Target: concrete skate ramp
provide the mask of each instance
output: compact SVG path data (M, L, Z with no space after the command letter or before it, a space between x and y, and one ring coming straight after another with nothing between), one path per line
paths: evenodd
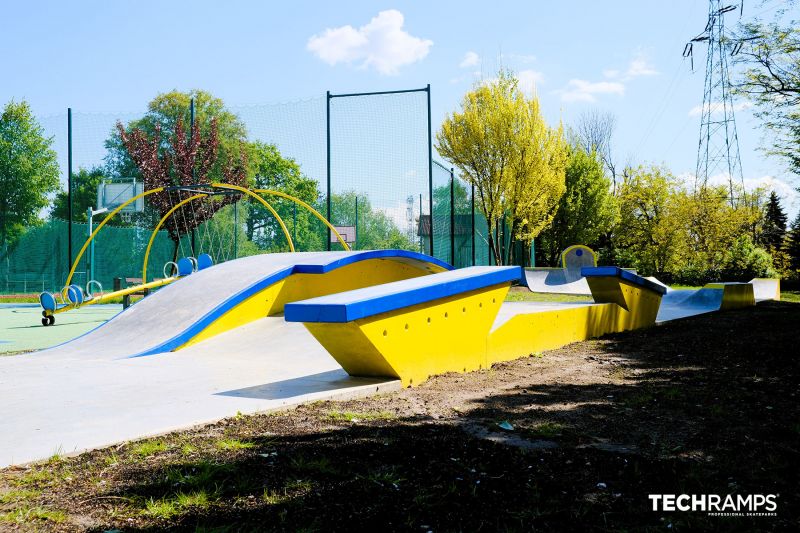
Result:
M771 300L780 301L780 279L759 278L755 278L748 283L753 284L754 296L756 302Z
M316 296L452 269L450 265L419 253L396 250L354 252L319 252L263 254L225 262L192 274L161 289L119 314L101 326L63 345L35 354L36 357L73 357L96 359L111 359L128 356L148 355L175 350L187 344L239 306L252 305L253 299L275 284L296 275L338 275L327 284L323 279L304 285L315 285ZM294 293L300 298L308 298L308 291L294 285L284 297L291 301ZM246 322L229 324L236 328Z
M698 290L670 290L663 296L656 322L663 322L711 312L746 307L755 305L756 301L754 297L754 285L750 283L711 283Z
M566 273L564 269L557 268L555 269L525 269L525 274L529 288L532 292L565 294L586 295L591 295L591 291L585 278L581 277L573 281L569 281Z

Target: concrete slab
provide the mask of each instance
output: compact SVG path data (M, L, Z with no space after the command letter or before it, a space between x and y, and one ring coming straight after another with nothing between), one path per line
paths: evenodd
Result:
M0 437L0 467L46 458L55 453L73 453L210 422L235 414L266 411L312 401L369 394L399 388L399 380L349 377L301 324L286 323L282 317L267 317L177 352L138 358L111 360L103 356L102 347L95 347L82 357L53 358L31 353L0 359L0 418L4 427Z

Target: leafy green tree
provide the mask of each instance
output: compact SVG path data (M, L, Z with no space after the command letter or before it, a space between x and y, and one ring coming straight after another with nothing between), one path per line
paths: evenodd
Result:
M780 200L776 193L771 191L764 215L764 225L761 237L762 242L769 251L779 250L783 243L786 232L787 216L781 205Z
M39 213L48 205L48 195L57 190L59 183L59 171L56 154L52 147L53 139L45 136L42 128L34 117L28 104L23 101L18 103L11 101L4 107L0 120L0 212L0 250L4 250L13 245L27 226L40 223Z
M800 76L800 28L795 20L783 21L784 10L779 10L774 22L754 21L743 25L737 37L742 44L736 59L744 68L735 88L738 93L750 99L756 105L756 113L764 122L765 127L772 133L772 146L767 148L767 152L784 158L795 173L800 173Z
M249 171L253 185L257 188L274 190L294 196L314 207L321 195L316 181L302 174L300 167L294 159L283 157L275 145L256 141L248 144ZM284 200L274 196L263 196L276 210L284 220L293 238L296 249L303 251L324 249L324 230L318 220L305 209L288 200ZM246 237L263 249L273 250L287 248L286 240L275 217L260 204L251 202L248 209L249 213L246 222Z
M73 222L87 223L87 211L89 207L97 208L97 190L99 185L105 178L104 168L96 166L90 169L80 168L77 173L73 174L72 184ZM53 202L53 208L50 217L68 221L69 214L68 201L68 194L66 190L59 190L56 195ZM112 219L108 224L114 224L119 222Z
M130 133L139 128L148 138L155 138L158 125L163 150L168 150L170 140L175 135L176 127L180 121L185 130L191 125L190 104L192 97L195 102L195 123L198 127L200 136L205 138L211 135L212 121L216 124L216 134L219 143L217 160L205 179L213 181L222 178L224 168L229 162L238 158L240 146L246 141L247 133L244 123L233 113L226 109L223 101L202 90L193 90L189 92L173 91L157 95L148 105L148 110L142 118L134 120L125 125L125 131ZM109 176L125 178L130 177L141 177L139 170L124 145L118 131L113 130L105 143L107 151L106 164Z
M476 188L476 204L484 215L490 227L495 227L504 216L508 216L511 238L529 242L552 220L565 187L566 145L562 127L550 128L543 119L537 97L527 98L519 88L517 78L511 73L502 71L495 81L478 85L464 96L460 111L447 116L436 136L438 152L457 167L462 176ZM502 264L512 258L502 256L500 240L489 234L489 243L495 263Z
M611 230L616 221L618 213L615 199L611 192L611 183L604 171L604 164L596 151L592 150L588 152L583 148L573 144L569 149L566 171L566 193L560 198L558 210L550 226L541 233L538 244L547 264L554 266L558 264L561 252L570 245L583 244L595 247L598 238L604 233Z
M788 257L790 270L794 273L795 277L800 270L800 211L792 223L785 239L784 250Z
M615 236L618 246L627 250L635 261L635 265L645 276L666 272L674 260L683 236L682 227L676 215L677 206L676 195L679 190L679 184L674 176L665 168L654 166L646 167L640 166L632 170L618 190L618 199L620 215L619 222L615 230Z

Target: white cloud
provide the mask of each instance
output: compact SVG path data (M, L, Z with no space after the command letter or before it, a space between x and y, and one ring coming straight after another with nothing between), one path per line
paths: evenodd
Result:
M620 71L616 69L605 69L607 70L603 70L603 73L604 77L609 78L616 78L620 75Z
M382 11L365 25L356 29L349 25L327 29L320 34L315 34L308 40L307 49L329 65L358 63L361 68L375 68L380 74L391 75L397 74L399 67L416 62L427 56L433 43L431 40L419 38L411 35L403 29L404 15L396 10Z
M618 82L605 81L595 82L579 79L571 79L565 88L559 91L561 94L561 100L565 102L592 102L596 101L596 95L603 94L615 94L619 96L623 96L625 92L625 84Z
M534 70L526 69L515 73L519 81L519 88L525 93L529 95L535 93L537 85L543 83L544 77L542 73Z
M660 73L652 66L647 58L643 54L639 54L631 61L627 69L623 78L625 80L629 80L638 77L656 75Z
M479 65L480 63L480 58L477 53L472 51L468 51L462 60L459 65L460 68L467 68Z
M713 102L710 104L705 104L705 109L710 109L711 114L718 114L724 112L723 103L721 102ZM752 104L749 102L741 102L733 105L734 112L742 111L751 108ZM691 117L700 115L704 109L704 106L698 105L690 109L687 115Z

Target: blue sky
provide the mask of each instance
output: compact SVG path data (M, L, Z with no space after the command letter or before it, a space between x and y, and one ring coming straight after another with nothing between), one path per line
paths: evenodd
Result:
M704 53L699 49L694 63L701 69L693 73L680 55L687 40L702 31L708 9L705 0L678 0L671 2L634 1L518 2L427 1L363 2L152 1L10 2L2 9L6 27L0 35L0 54L3 58L0 102L26 98L38 116L61 114L68 107L84 112L137 113L158 92L202 87L235 106L320 97L325 91L346 92L420 87L431 83L434 127L457 106L461 96L478 79L491 77L501 64L514 69L528 86L535 86L548 120L573 123L583 111L594 108L612 112L618 120L613 150L619 163L662 162L678 174L694 172L700 118L690 112L702 102ZM780 163L758 151L760 132L749 110L743 109L737 115L745 181L772 184L791 204L792 213L800 206L792 189L798 184ZM764 3L746 3L745 16L769 17L781 3L775 0Z

